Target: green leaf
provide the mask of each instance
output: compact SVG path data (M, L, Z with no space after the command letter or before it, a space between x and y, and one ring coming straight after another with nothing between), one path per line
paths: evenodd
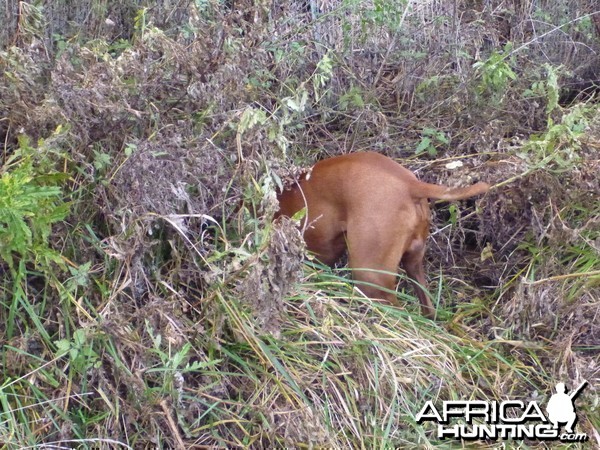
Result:
M306 214L307 210L305 206L304 208L303 208L297 212L292 216L292 220L294 220L298 221L304 218Z
M299 102L295 99L293 98L290 98L286 99L286 105L291 109L294 111L300 111L301 109Z
M69 340L63 339L54 342L57 348L55 355L56 357L60 357L65 355L69 352L71 348L71 344Z
M416 155L417 154L421 154L422 153L430 147L431 143L431 139L428 137L423 137L421 141L415 150Z

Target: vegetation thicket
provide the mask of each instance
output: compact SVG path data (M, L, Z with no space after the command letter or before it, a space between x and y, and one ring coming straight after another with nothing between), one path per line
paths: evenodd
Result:
M600 447L600 199L600 116L597 105L600 74L600 11L595 1L432 0L224 1L27 2L6 0L0 10L0 275L0 445L4 448L200 448L204 447L301 448L505 448L502 441L467 443L438 440L434 423L417 424L415 416L428 400L520 400L545 405L559 380L571 389L588 379L590 383L577 399L577 431L588 435L590 442L567 444L560 448ZM425 181L458 186L482 180L494 186L483 198L434 205L426 265L438 320L422 319L414 292L401 277L398 294L406 306L400 310L369 300L356 291L343 265L329 270L308 255L294 220L272 222L278 189L319 158L370 149L396 158ZM513 441L514 448L551 448L556 442Z

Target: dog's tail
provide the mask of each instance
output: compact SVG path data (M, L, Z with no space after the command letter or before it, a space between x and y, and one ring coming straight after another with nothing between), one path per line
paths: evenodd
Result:
M479 182L468 187L460 188L452 188L444 186L421 182L419 180L412 190L412 196L419 198L426 198L451 201L454 200L461 200L487 192L490 187L486 182Z

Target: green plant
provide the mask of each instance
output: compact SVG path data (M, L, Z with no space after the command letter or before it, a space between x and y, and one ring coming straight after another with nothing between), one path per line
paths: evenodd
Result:
M340 110L345 111L352 108L364 108L365 104L363 97L363 93L361 88L356 86L352 86L347 92L340 96L339 103Z
M559 106L558 104L560 92L560 87L558 83L558 69L549 64L545 64L544 67L546 71L547 75L544 79L541 79L532 83L531 87L523 92L524 97L541 97L546 99L546 113L548 116Z
M64 267L64 262L60 254L48 244L53 224L62 220L68 215L70 203L64 201L61 187L68 175L54 170L52 161L56 151L47 147L44 141L40 140L36 149L25 135L19 138L19 147L8 159L1 171L0 182L0 262L4 262L8 267L12 286L8 288L13 291L6 319L8 337L12 336L18 311L22 307L43 336L48 336L34 307L27 295L28 290L27 282L30 272L33 268L50 278L53 271L53 264Z
M183 374L190 372L194 372L217 365L222 362L219 360L213 360L209 362L203 362L199 361L189 362L192 345L187 341L180 349L174 349L171 343L167 341L163 342L162 335L156 332L147 320L145 322L147 333L151 340L153 345L150 351L159 358L161 365L153 368L148 368L147 373L162 373L163 377L161 387L161 391L166 392L171 392L174 388L177 378ZM167 344L167 350L162 349Z
M507 43L503 51L495 51L485 60L474 63L473 66L479 79L478 92L481 94L488 92L494 95L500 94L504 92L509 82L516 79L516 75L511 66L512 60L509 56L513 45Z
M363 18L364 24L368 20L379 26L386 26L392 31L396 31L400 28L407 13L407 9L410 7L410 3L406 0L399 1L375 0L372 8L367 10Z
M538 170L546 170L557 173L564 172L571 169L581 161L579 151L582 146L582 138L586 129L597 113L595 107L582 104L578 104L562 114L557 122L549 117L547 128L541 133L531 135L516 154L528 164L527 170L496 185L502 186L510 183L517 179L522 178Z
M69 203L62 201L63 194L61 186L68 178L67 174L54 171L42 173L39 169L45 164L35 161L35 153L44 154L44 142L40 141L37 148L32 147L28 137L23 136L19 137L19 149L15 151L1 170L0 185L0 259L7 263L13 275L17 269L17 262L32 263L41 268L47 268L51 262L62 264L61 256L47 244L53 224L64 219L69 211Z
M310 106L314 106L322 100L328 92L326 87L333 74L334 62L328 53L319 60L315 69L308 79L297 84L296 80L289 80L285 83L288 95L277 99L277 107L270 112L263 108L257 108L253 106L247 106L242 113L236 126L236 137L238 150L241 154L241 144L243 134L254 128L264 127L269 141L275 144L285 155L290 141L288 137L290 129L302 128L303 118ZM258 86L258 80L252 77L248 81L251 87ZM312 85L312 97L308 87Z
M148 7L143 7L139 9L134 18L134 28L139 35L142 41L148 28Z
M421 140L415 149L415 153L419 155L426 152L431 156L437 156L437 147L441 145L448 145L449 141L444 132L438 130L433 128L424 128L422 132L422 136Z
M547 168L560 171L572 167L580 158L578 151L581 147L580 140L592 114L595 109L579 105L574 107L560 118L560 122L555 123L549 116L547 129L543 133L532 135L524 145L518 155L532 164L535 168Z
M317 67L312 77L312 81L314 94L314 101L318 103L324 94L320 92L327 84L331 78L333 74L334 63L329 54L325 54L319 61L317 64Z
M56 356L61 356L68 355L71 368L80 375L85 375L87 371L93 367L98 367L100 363L98 354L93 350L93 340L90 336L90 330L84 329L77 329L73 334L71 339L63 339L55 342L57 349Z
M100 151L93 149L94 157L93 163L95 170L102 173L106 171L111 166L112 158L110 154Z

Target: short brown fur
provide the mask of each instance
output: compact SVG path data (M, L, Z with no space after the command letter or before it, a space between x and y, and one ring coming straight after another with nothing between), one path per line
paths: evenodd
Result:
M489 189L489 185L481 182L465 188L453 188L420 182L414 174L388 157L372 152L361 152L326 159L316 163L312 170L302 177L300 182L278 195L280 209L276 216L292 216L306 206L304 238L310 251L325 264L332 265L348 250L349 266L352 270L354 279L367 284L358 283L360 288L368 297L381 299L398 306L397 296L380 288L395 291L395 274L400 263L413 281L421 306L423 315L432 319L436 311L424 289L426 284L423 262L425 243L429 233L429 207L427 199L460 200L484 193Z

